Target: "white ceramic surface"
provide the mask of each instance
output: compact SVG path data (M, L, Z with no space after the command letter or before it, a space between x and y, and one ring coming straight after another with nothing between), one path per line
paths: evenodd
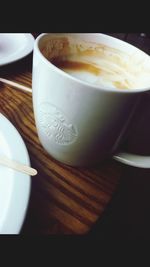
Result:
M16 61L21 59L26 56L33 51L34 41L35 40L32 34L16 33L0 33L0 66L2 66Z
M28 205L29 198L30 194L31 183L30 176L13 170L9 168L0 165L0 234L19 234L24 221ZM13 159L29 166L30 164L28 153L25 145L19 133L16 129L7 118L0 114L0 155L4 155L11 159Z
M74 166L88 165L101 160L109 156L113 156L117 150L131 119L140 98L145 91L150 90L150 88L133 89L125 90L121 90L104 86L96 86L80 80L63 71L55 66L44 57L40 50L48 39L55 35L53 34L41 34L36 40L34 45L33 62L33 77L32 82L34 114L39 138L43 146L48 152L48 153L61 162ZM139 54L142 59L150 62L149 56L135 47L118 39L102 34L76 34L76 36L86 41L92 41L107 45L114 48L118 48L132 56L135 52ZM134 166L138 166L139 160L135 157L135 162L131 159L130 154L122 154L113 158L119 161ZM150 158L147 158L149 163L147 167L150 167ZM144 166L140 163L139 167ZM144 161L145 158L140 157Z

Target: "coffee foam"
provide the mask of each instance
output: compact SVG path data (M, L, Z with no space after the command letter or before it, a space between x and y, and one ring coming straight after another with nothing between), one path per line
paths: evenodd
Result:
M64 71L77 78L84 81L100 86L105 86L120 89L137 89L144 88L150 86L150 58L147 56L144 57L139 50L134 50L137 51L129 55L128 53L112 47L92 42L87 42L78 38L71 36L67 34L61 35L57 34L50 38L52 39L47 40L41 49L41 51L48 60Z

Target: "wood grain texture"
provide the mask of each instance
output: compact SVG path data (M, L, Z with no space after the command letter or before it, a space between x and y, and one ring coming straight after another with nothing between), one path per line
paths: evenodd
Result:
M34 118L32 100L32 94L23 92L17 90L11 86L0 83L0 112L10 120L22 136L28 150L32 167L38 170L38 175L32 178L32 183L30 199L27 213L21 234L84 234L88 232L94 224L102 215L117 188L123 168L120 164L110 159L101 163L97 166L92 168L73 168L66 165L62 164L55 160L44 150L39 141L37 134ZM32 54L17 62L0 68L0 76L30 87L32 83Z

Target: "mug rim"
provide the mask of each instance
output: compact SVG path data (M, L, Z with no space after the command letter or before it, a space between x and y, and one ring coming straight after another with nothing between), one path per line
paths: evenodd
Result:
M50 68L50 66L68 78L84 86L89 87L96 90L100 90L122 94L136 93L140 93L148 91L150 91L150 86L148 87L136 89L125 89L127 90L121 89L117 89L112 87L101 85L100 86L84 81L72 76L66 72L65 72L56 66L47 59L42 53L39 48L39 43L41 39L45 36L47 36L53 34L60 34L58 33L41 33L35 40L34 45L34 49L32 50L36 50L42 61L44 61ZM101 33L59 33L62 34L72 34L76 35L80 34L91 35L99 35L101 36L109 39L116 42L116 41L120 43L130 47L149 57L150 57L147 53L135 46L125 41L109 35Z

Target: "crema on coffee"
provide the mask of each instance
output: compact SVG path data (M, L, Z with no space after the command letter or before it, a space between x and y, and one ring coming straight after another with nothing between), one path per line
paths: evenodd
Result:
M78 79L95 85L114 88L119 89L138 89L148 87L150 87L150 57L143 53L142 55L136 48L132 54L128 54L128 53L113 47L102 44L91 42L87 42L75 36L66 34L54 34L54 36L47 39L41 48L41 51L46 58L52 63L59 68L69 74Z

